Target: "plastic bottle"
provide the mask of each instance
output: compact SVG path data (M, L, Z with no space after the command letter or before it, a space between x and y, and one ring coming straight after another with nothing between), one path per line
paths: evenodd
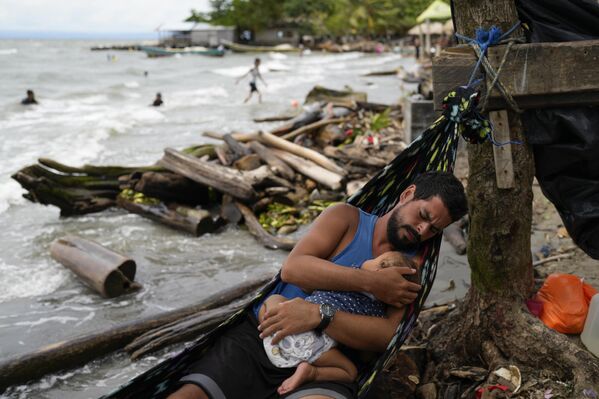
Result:
M592 353L599 358L599 294L597 294L592 297L586 319L581 337L583 343L591 353Z

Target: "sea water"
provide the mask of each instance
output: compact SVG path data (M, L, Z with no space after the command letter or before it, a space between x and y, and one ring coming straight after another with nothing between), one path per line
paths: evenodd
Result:
M235 79L251 68L256 55L228 54L222 58L191 56L150 59L140 52L92 52L89 47L108 43L75 41L22 41L0 41L0 359L29 352L47 344L98 331L132 320L189 305L255 274L275 273L286 256L286 252L265 250L243 229L231 225L218 233L195 238L117 209L76 217L60 218L57 207L34 204L21 198L24 191L10 176L21 168L34 163L41 156L70 165L150 165L162 157L164 147L180 148L211 141L200 134L206 130L222 132L246 132L271 128L277 124L255 124L251 119L291 112L293 99L301 103L311 88L318 83L336 89L350 88L367 92L370 102L395 103L404 94L401 82L394 77L361 77L368 72L412 65L414 61L395 54L369 55L358 53L336 54L313 53L309 55L262 54L262 74L269 86L257 83L264 96L262 105L255 98L248 104L242 104L249 88L247 79L235 85ZM145 287L140 292L114 299L103 299L87 288L71 273L49 257L49 243L67 234L75 234L95 241L135 259L138 267L136 279ZM93 398L109 391L182 347L178 346L131 363L124 354L112 354L77 369L46 376L40 381L10 389L4 397L69 398ZM458 285L468 280L463 261L454 256L444 266ZM28 88L35 91L39 106L22 106L20 102ZM448 273L430 295L433 301L443 301L441 290L447 287ZM149 107L157 91L163 93L164 107Z

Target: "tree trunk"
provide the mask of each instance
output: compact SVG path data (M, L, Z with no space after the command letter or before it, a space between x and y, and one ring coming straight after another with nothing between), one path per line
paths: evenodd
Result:
M426 380L443 381L440 397L453 396L452 392L480 384L476 381L466 385L456 385L456 379L448 375L448 370L464 365L485 367L490 373L489 383L493 372L498 366L517 365L522 372L523 383L549 378L566 384L543 382L537 389L553 388L554 394L560 393L566 397L582 397L582 389L599 386L599 362L587 351L577 346L565 336L547 328L526 310L525 301L532 293L534 281L530 245L532 210L532 183L534 172L532 152L527 144L512 145L514 172L514 188L502 189L497 187L492 144L488 142L481 145L468 145L469 165L468 194L470 221L468 252L472 283L469 293L459 309L430 332L431 338L429 344L436 367L434 372L428 370ZM454 15L457 32L473 38L476 27L500 26L504 32L518 20L514 0L454 0ZM519 115L509 112L509 123L512 139L526 143ZM569 384L573 392L567 393L564 387Z

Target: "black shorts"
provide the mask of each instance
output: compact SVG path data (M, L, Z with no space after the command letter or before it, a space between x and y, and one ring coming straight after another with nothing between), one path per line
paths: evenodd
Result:
M257 83L251 82L249 83L250 87L250 92L258 92L258 90L256 84Z
M179 381L183 384L190 383L200 386L211 399L259 399L280 398L276 391L284 380L294 373L295 368L278 368L271 363L265 352L262 341L258 335L257 322L252 312L248 311L247 317L237 325L226 330L204 354L202 358L191 365L187 371L187 375ZM357 383L332 382L314 382L306 384L282 397L289 399L296 399L308 395L320 394L329 396L335 399L350 399L356 397Z

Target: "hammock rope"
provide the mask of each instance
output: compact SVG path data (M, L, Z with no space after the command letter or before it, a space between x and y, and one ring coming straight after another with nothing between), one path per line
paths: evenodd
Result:
M444 171L453 172L457 151L457 147L460 135L470 143L485 143L491 129L489 122L477 110L479 94L473 87L460 87L450 92L443 101L443 114L401 153L377 174L360 190L348 199L349 203L367 212L382 215L392 209L398 201L400 195L412 182L417 175L430 171ZM131 380L113 392L105 396L104 399L147 398L160 398L173 389L189 365L199 358L210 345L223 331L242 319L245 312L273 289L280 279L279 274L239 310L213 330L199 338L193 345ZM418 315L432 287L436 273L440 245L442 239L440 235L423 243L419 251L424 263L421 269L421 282L422 288L414 302L406 306L406 310L386 350L371 365L368 371L358 376L359 391L357 395L360 399L364 398L376 376L389 364L414 327Z
M509 38L509 36L521 26L521 22L517 21L507 32L503 33L499 27L492 26L487 30L478 27L475 31L475 38L471 38L455 32L456 38L464 41L472 47L478 56L477 62L473 69L468 82L467 87L476 87L483 79L474 80L481 64L485 72L492 80L488 88L480 109L484 111L486 108L490 94L494 87L497 87L503 97L508 105L514 112L520 113L524 112L518 106L512 95L498 78L500 74L513 44L522 41L520 38ZM496 71L488 60L487 55L488 47L507 42L508 45L499 66ZM511 140L504 142L497 142L493 135L493 127L491 124L491 129L487 137L494 145L499 147L510 144L522 144L522 141Z

